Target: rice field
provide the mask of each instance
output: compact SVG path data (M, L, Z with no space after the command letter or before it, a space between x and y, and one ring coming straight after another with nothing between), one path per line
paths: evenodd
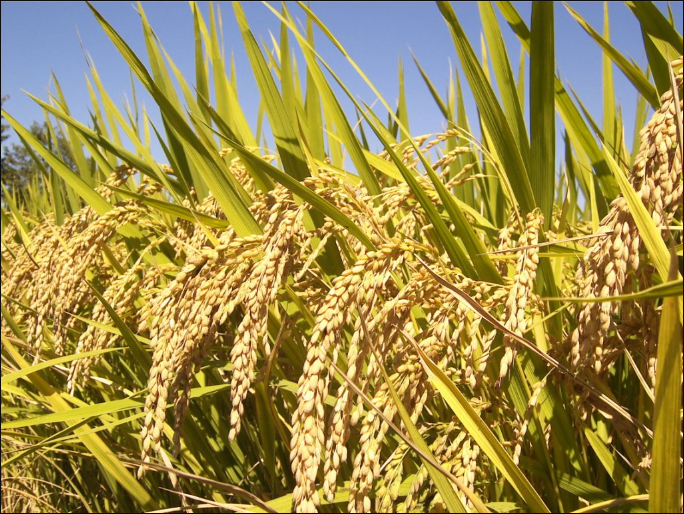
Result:
M118 108L91 65L92 121L74 120L59 86L45 100L35 97L56 132L68 139L72 170L56 146L44 144L3 109L3 118L32 151L41 172L21 193L4 195L2 212L2 512L682 512L682 36L652 2L626 2L642 31L649 69L642 69L608 42L608 27L593 28L568 6L534 1L529 24L509 2L479 3L487 52L467 38L450 2L436 3L454 43L454 59L477 105L477 117L466 117L461 90L451 83L443 96L416 59L429 98L438 104L446 131L410 135L404 97L386 100L307 5L266 6L283 23L279 37L260 45L239 3L233 5L270 132L247 122L220 41L220 19L213 6L208 20L191 1L195 32L196 76L183 77L140 10L149 67L90 3L92 13L160 110L163 126L156 126L137 106ZM554 17L566 9L604 51L602 127L564 84L554 59ZM373 108L359 101L315 48L314 29L348 60L379 99ZM614 107L613 67L626 76L638 93L634 139ZM523 60L510 59L501 32L512 29L523 45ZM153 158L150 141L159 140L166 162ZM356 119L341 107L341 99L354 105ZM293 65L295 44L304 60Z

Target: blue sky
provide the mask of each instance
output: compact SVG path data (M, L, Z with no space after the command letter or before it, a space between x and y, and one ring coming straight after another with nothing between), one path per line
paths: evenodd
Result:
M22 93L22 89L46 99L51 71L55 72L66 95L72 114L81 121L89 122L89 97L84 76L87 70L78 35L91 56L110 95L118 102L130 94L130 78L127 66L84 2L20 2L2 1L1 94L10 96L4 108L25 125L44 118L41 110ZM450 33L435 4L428 2L311 2L312 9L331 30L389 102L396 102L398 91L397 65L399 57L403 60L411 131L415 135L441 131L444 121L411 59L410 49L414 52L437 88L442 92L447 88L450 62L459 66ZM601 51L565 9L561 2L555 5L556 64L564 81L575 89L598 122L602 116ZM143 8L163 45L186 76L194 78L194 43L191 11L187 2L142 2ZM226 53L235 52L240 101L250 123L255 126L259 98L230 2L219 2L223 18ZM638 25L630 10L623 3L611 2L609 6L612 44L643 66L646 61ZM146 55L139 17L132 2L94 2L95 6L144 60ZM372 93L335 48L320 33L316 35L318 50L358 97L369 103L374 101ZM257 37L269 38L268 32L278 35L279 21L261 2L246 2L244 8L253 31ZM472 43L479 51L481 26L477 5L473 2L457 2L454 8ZM633 124L636 95L634 87L614 68L617 98L628 127ZM603 20L603 2L567 2L594 27L601 31ZM514 34L500 17L511 60L517 64L520 46ZM672 7L678 30L682 32L682 2L675 2ZM513 2L529 24L531 2ZM466 95L469 116L474 119L475 109L470 96ZM302 21L306 18L296 5L290 5L291 11ZM139 98L151 108L151 103L138 87ZM204 15L208 14L208 3L199 2ZM666 2L655 2L664 12L668 8ZM631 142L632 131L626 136Z

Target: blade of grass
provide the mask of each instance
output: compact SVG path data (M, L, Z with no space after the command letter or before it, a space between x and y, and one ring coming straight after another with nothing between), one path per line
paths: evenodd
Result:
M127 398L118 400L114 400L93 404L87 404L80 407L73 408L68 406L67 402L60 397L60 399L64 404L65 408L54 408L52 413L34 417L2 423L2 430L29 427L61 422L68 422L104 416L127 410L140 408L144 408L144 399ZM229 384L221 384L217 385L207 386L190 389L191 398L199 398L226 390L230 387Z
M430 458L426 460L421 453L421 459L441 496L444 500L449 512L466 512L465 508L449 482L433 463L435 460L427 444L411 419L411 417L399 397L383 364L382 358L373 344L369 339L368 330L364 319L366 313L359 312L362 325L363 333L366 342L371 348L393 401L413 443L425 454ZM487 512L487 509L479 502L475 504L478 512Z
M121 333L135 361L140 365L142 369L146 371L151 367L152 359L142 346L135 335L123 320L122 320L114 309L104 297L90 282L86 282L90 288L92 292L104 307L114 323Z
M517 491L534 512L550 512L537 492L514 462L512 458L506 451L486 424L465 397L453 383L425 353L410 335L402 331L405 339L410 342L414 349L418 354L431 382L436 388L462 424L465 429L480 447L494 465Z
M147 18L141 2L137 2L137 11L140 16L145 44L152 73L155 83L178 112L182 112L182 107L175 88L155 40L156 38ZM174 131L172 122L168 118L166 113L162 110L162 120L167 136L167 145L173 157L175 172L185 183L189 187L193 187L195 181L189 165L187 156L182 142Z
M379 195L381 191L378 179L363 154L363 149L351 127L338 100L317 64L311 52L306 46L301 46L307 63L307 68L311 74L312 79L324 105L324 110L333 122L354 166L358 172L369 193L374 196Z
M410 138L411 134L409 126L408 111L404 79L404 70L401 58L399 58L398 69L399 95L397 111L397 117L401 123L400 136L401 140L406 140Z
M536 205L529 176L521 153L507 119L477 58L449 2L438 2L438 7L450 29L455 46L481 115L488 129L491 140L501 161L502 168L507 175L515 193L516 199L524 213L532 212Z
M388 154L419 201L436 230L440 241L444 246L452 261L469 276L477 276L476 271L468 260L462 247L457 243L440 217L431 201L414 176L415 172L407 168L371 116L371 110L362 108L340 79L305 40L291 20L281 17L279 13L272 8L272 12L288 25L296 36L302 48L310 70L319 70L316 58L320 59L324 65L357 108L383 145ZM413 140L407 140L413 147L445 204L452 220L460 233L464 234L463 241L472 259L492 279L498 282L496 270L490 260L481 258L482 248L476 244L476 237L457 204L437 177L422 152L418 149ZM326 33L331 40L350 61L357 71L378 96L379 100L391 111L383 98L342 47L322 23L307 7L300 3L307 13ZM400 129L405 130L396 116L393 120L400 125Z
M615 112L616 112L614 83L613 80L613 66L612 61L605 51L602 58L603 78L603 139L609 148L615 149L617 140ZM610 43L610 27L608 2L604 2L604 17L603 36L606 42Z
M213 5L210 8L210 30L208 30L200 11L195 2L191 2L191 6L194 10L207 52L213 69L214 87L218 111L226 122L239 137L242 144L251 147L257 147L258 145L239 103L235 87L229 82L218 36L219 32L216 27Z
M37 371L80 359L96 356L115 351L124 350L125 348L116 347L118 348L109 348L91 351L59 357L54 359L47 360L2 376L1 382L2 386L31 374Z
M654 3L650 1L640 2L627 1L626 3L640 23L649 62L649 66L653 75L660 96L670 88L670 79L668 69L669 63L682 55L683 40L673 24L665 17Z
M558 472L557 477L558 483L561 488L587 501L606 501L614 499L605 491L576 477L564 473Z
M554 92L555 65L554 50L554 2L532 2L532 23L530 53L530 105L531 147L529 175L536 203L541 209L547 230L553 223L553 210L555 186L555 115Z
M126 469L121 462L108 446L95 434L82 434L90 429L87 424L76 428L74 432L97 460L107 474L127 491L139 506L147 510L158 508L157 503L143 486ZM66 401L60 397L59 393L43 379L40 371L29 375L30 380L47 403L57 412L65 412L71 410ZM20 368L28 368L28 364L20 355L10 342L3 337L3 347Z
M627 58L614 47L594 29L573 9L569 5L565 4L567 10L590 36L601 46L607 56L608 55L641 94L651 105L654 109L658 109L660 105L658 92L653 84L651 84L645 74L635 65L629 62Z
M524 162L529 163L529 152L530 144L525 123L523 112L512 70L511 64L496 16L491 2L479 2L478 5L487 43L491 58L493 70L501 97L506 118L510 121L512 133L515 137Z
M416 66L418 69L421 76L442 114L448 121L453 121L453 114L449 110L437 90L420 64L416 56L411 52L412 57Z
M265 60L249 27L244 11L238 2L233 2L233 7L256 81L262 98L284 171L295 179L301 181L310 175L307 164L294 128L296 123L290 117ZM295 113L295 105L290 105L289 112ZM294 103L294 96L289 99ZM288 81L284 81L283 88Z
M631 478L617 459L599 437L592 429L585 427L584 432L585 436L591 447L594 451L608 474L622 493L629 496L633 496L640 493L638 485Z
M316 87L315 82L310 70L306 68L306 93L305 108L307 119L307 125L309 130L307 141L310 151L315 158L322 160L325 158L325 154L323 125L320 96ZM312 23L311 19L307 19L307 40L310 46L314 47L314 37Z
M98 214L102 215L112 209L111 204L100 195L85 182L85 180L78 175L59 159L54 153L49 150L28 130L9 114L2 110L2 115L22 139L28 144L46 161L49 166L65 180Z
M179 205L124 189L115 187L111 187L111 189L124 196L135 199L159 211L177 218L195 222L200 221L208 227L225 229L230 226L228 221L210 216L206 214Z
M120 125L126 135L135 147L139 155L144 159L146 166L150 168L154 177L164 185L177 202L182 202L165 174L154 159L149 149L138 137L136 132L125 120L123 116L110 97L103 85L93 62L89 61L89 65L93 79L102 99L103 107L108 114ZM178 172L178 154L173 154L174 171ZM186 185L188 177L184 177ZM188 194L187 190L182 193Z
M89 2L88 5L98 21L139 79L148 90L167 118L169 123L178 134L188 143L188 157L201 171L203 177L238 235L243 236L260 233L261 229L250 213L240 192L242 188L232 175L222 169L224 165L216 153L209 149L192 130L185 120L154 81L143 64L124 40Z
M658 340L655 397L655 408L653 418L654 433L650 487L649 512L676 512L681 510L681 469L680 460L682 447L680 414L682 402L681 378L682 356L682 327L678 314L678 309L681 305L681 298L667 297L663 303ZM675 253L671 252L669 281L677 279L679 262ZM679 296L683 292L680 285Z
M551 300L575 303L598 303L605 302L628 301L642 300L647 299L664 298L676 296L681 296L684 283L682 277L656 285L635 293L605 297L588 298L580 297L568 297L544 298L544 300Z
M600 512L607 511L607 509L649 501L649 494L642 494L623 498L618 498L597 503L572 511L574 513L579 513ZM634 507L631 507L628 512L641 512ZM654 512L652 509L650 512Z
M414 256L419 262L441 286L446 288L457 298L465 303L468 308L478 314L497 329L521 344L548 364L566 376L584 387L597 399L612 411L642 430L652 437L652 431L620 405L571 371L555 359L526 339L511 331L467 294L451 284L429 267L418 255Z
M589 158L602 186L600 190L601 196L601 217L607 213L606 204L603 195L609 201L613 200L619 191L604 160L600 149L591 131L570 98L559 77L555 77L555 97L556 107L565 127L569 133L574 146L583 150ZM512 29L520 39L523 47L529 54L530 48L530 32L527 26L513 5L507 1L498 1L497 5Z
M71 152L73 159L80 174L88 185L92 187L94 183L80 140L72 127L67 126L67 132L69 143L69 151ZM56 90L62 107L68 116L70 114L66 101L66 100L59 82L55 74L52 72L52 78L54 81Z
M285 187L323 213L343 226L369 249L374 249L374 246L366 234L350 219L332 204L303 185L294 178L271 165L247 150L235 140L218 132L213 131L228 143L236 152L246 165L257 168ZM215 122L220 125L221 121L216 112L211 107L207 106L210 111ZM228 127L224 125L223 130L230 131Z
M43 108L68 125L73 127L77 131L86 139L100 146L112 155L116 156L133 167L157 181L162 182L162 180L156 173L154 169L146 161L135 154L110 141L104 136L79 122L67 115L59 108L52 106L32 95L27 93L30 98L31 98ZM111 171L112 168L104 171Z
M4 183L1 185L4 195L3 199L8 207L18 229L18 231L24 244L28 244L31 241L29 228L23 214L16 204L11 193L7 189Z

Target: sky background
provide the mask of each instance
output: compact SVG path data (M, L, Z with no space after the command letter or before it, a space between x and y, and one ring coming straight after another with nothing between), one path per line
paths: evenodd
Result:
M89 123L89 96L85 78L88 69L78 36L93 59L103 82L111 97L121 105L125 97L130 98L130 77L127 65L84 2L22 2L2 1L1 6L1 94L11 96L3 107L24 125L43 120L42 110L22 92L23 89L46 100L52 71L59 80L73 116L81 121ZM445 93L448 84L450 63L460 69L450 33L435 4L428 2L314 2L310 7L328 27L388 101L395 106L398 96L398 59L403 60L410 127L414 135L437 132L445 128L445 122L411 59L411 49L439 91ZM598 123L602 117L601 49L569 14L561 2L555 4L556 66L565 85L574 88ZM192 84L194 77L194 42L192 13L187 2L141 2L149 21L166 50ZM226 53L235 53L239 98L250 125L256 126L259 97L230 2L217 2L222 12ZM610 2L609 9L612 44L645 68L646 59L638 23L627 6L620 2ZM132 2L92 2L146 64L146 53L139 16ZM370 104L375 100L373 94L338 51L317 32L316 48L357 97ZM243 6L255 37L270 40L269 30L278 38L280 27L278 19L260 2L246 2ZM630 145L632 139L636 94L634 87L614 68L617 103L622 107ZM454 9L471 42L479 54L482 29L477 4L473 2L457 2ZM570 5L600 32L603 25L603 2L570 2ZM499 17L510 58L515 67L520 55L520 44L503 17ZM145 102L154 121L160 119L150 99L137 87L139 102ZM678 31L682 33L682 2L674 2L672 8ZM512 2L529 25L531 2ZM466 107L472 124L476 111L470 94L466 91ZM304 12L292 3L289 10L300 22L305 20ZM208 2L199 2L202 13L208 21ZM157 144L152 147L154 157L165 160ZM667 12L666 2L655 2L663 12Z

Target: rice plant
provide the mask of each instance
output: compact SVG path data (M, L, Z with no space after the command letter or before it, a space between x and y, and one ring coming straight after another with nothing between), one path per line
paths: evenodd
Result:
M428 93L439 106L446 129L425 135L409 134L406 110L385 99L306 4L267 9L283 23L279 41L259 44L239 3L233 6L271 131L254 130L243 113L220 41L220 17L212 6L208 22L192 1L197 73L183 78L138 6L150 63L147 67L94 6L89 8L161 113L162 126L115 105L92 64L93 118L89 124L72 118L59 85L47 99L35 98L56 131L66 136L76 171L67 166L59 148L44 144L3 109L3 116L31 151L42 173L23 195L6 194L2 210L2 510L15 511L458 512L679 512L682 507L681 421L682 344L682 36L651 2L626 2L641 27L649 70L644 70L623 55L598 31L567 6L534 1L529 26L510 2L480 3L488 65L477 55L450 3L438 2L458 63L478 107L477 119L467 119L459 87L442 96L415 59ZM564 88L554 55L554 11L566 9L604 51L604 115L600 128L579 98ZM336 47L379 98L373 108L359 101L315 48L314 27ZM616 115L612 76L614 64L638 90L637 133L630 147L621 117ZM496 12L519 37L530 72L515 79ZM155 160L149 148L156 138L167 162ZM305 62L293 65L291 42L296 42ZM565 136L556 141L557 113ZM351 101L358 120L340 106ZM565 156L557 173L556 148Z

